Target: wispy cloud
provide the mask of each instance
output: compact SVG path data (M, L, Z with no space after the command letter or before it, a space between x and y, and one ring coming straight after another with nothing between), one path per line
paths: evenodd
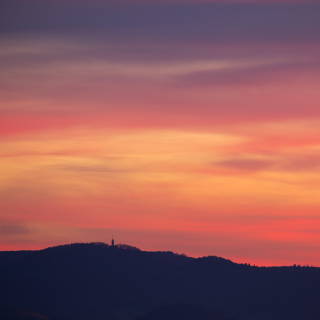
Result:
M22 224L18 224L4 223L0 222L0 231L1 237L16 236L25 235L30 233L32 231L27 226Z
M151 1L27 0L5 0L1 2L0 25L0 162L0 210L3 221L0 225L0 241L5 248L31 247L75 241L108 241L110 230L116 230L124 241L152 249L167 248L194 254L209 254L213 247L216 254L260 262L263 254L278 263L283 260L294 262L298 253L304 261L319 261L316 244L319 240L317 227L320 204L319 101L320 62L319 58L320 6L300 1L214 1Z

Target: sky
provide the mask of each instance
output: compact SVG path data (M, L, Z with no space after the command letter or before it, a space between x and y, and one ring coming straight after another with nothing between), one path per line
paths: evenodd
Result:
M93 0L2 0L0 7L0 250L37 249L69 242L109 242L113 234L117 242L130 244L146 250L168 250L195 256L217 255L237 261L261 265L320 265L320 41L320 3L316 1L265 1L131 0L111 1Z

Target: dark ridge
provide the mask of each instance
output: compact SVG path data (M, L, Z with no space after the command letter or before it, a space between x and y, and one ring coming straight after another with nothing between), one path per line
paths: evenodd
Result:
M185 320L193 320L197 319L208 320L212 320L216 319L223 320L227 320L227 318L219 312L212 310L209 308L201 305L185 304L177 304L175 305L170 305L157 308L138 318L135 320L174 320L178 319Z
M289 267L258 267L247 264L238 264L226 259L218 257L193 258L171 252L148 252L125 244L111 245L103 243L76 243L32 251L0 252L0 310L26 310L34 316L46 317L50 320L143 320L171 319L222 320L226 319L239 320L283 320L320 319L320 310L317 305L320 298L320 268L295 266ZM22 318L6 318L0 314L0 320Z
M0 319L3 320L48 320L48 317L37 313L24 310L21 310L13 308L0 308Z

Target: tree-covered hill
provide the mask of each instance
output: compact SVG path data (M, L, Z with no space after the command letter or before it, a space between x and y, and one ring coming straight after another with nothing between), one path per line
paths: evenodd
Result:
M317 305L320 298L320 269L307 267L276 267L268 268L237 264L223 258L215 257L193 258L168 252L148 252L126 245L111 246L101 243L67 245L35 251L0 252L0 299L2 309L12 308L46 316L51 320L157 320L157 314L166 314L165 319L171 319L167 314L181 314L190 309L189 314L199 312L197 320L212 318L212 320L232 319L237 320L259 320L270 319L275 320L320 319L320 310Z

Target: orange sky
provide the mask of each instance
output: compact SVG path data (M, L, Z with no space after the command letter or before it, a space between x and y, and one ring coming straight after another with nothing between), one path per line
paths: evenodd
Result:
M106 38L101 25L93 31L86 25L85 37L82 29L68 30L69 24L61 31L17 30L10 34L5 32L0 35L2 82L0 100L0 250L31 249L69 242L110 241L112 233L119 240L149 250L170 250L195 256L218 255L237 261L271 265L296 264L320 265L319 251L320 237L320 136L319 47L310 34L302 36L286 17L279 25L282 41L270 29L262 30L265 40L259 39L259 35L245 29L239 19L230 33L229 26L221 26L226 41L213 41L192 32L201 20L195 22L188 39L184 39L179 26L180 16L176 11L177 26L171 21L172 34L167 34L166 27L147 20L151 30L139 29L135 39L129 33L122 31L115 18L115 32ZM246 10L245 14L264 14L255 6ZM314 24L313 28L320 28L320 24Z

